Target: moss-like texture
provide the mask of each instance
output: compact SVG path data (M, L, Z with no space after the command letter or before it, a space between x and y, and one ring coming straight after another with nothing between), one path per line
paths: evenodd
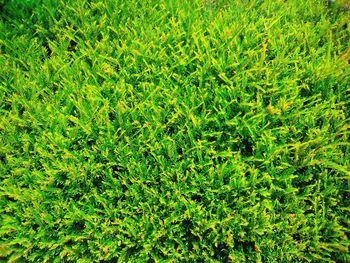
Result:
M349 262L349 215L350 51L349 12L329 6L326 1L297 0L283 1L166 1L82 0L62 1L12 0L2 4L0 23L0 260L12 262L125 262Z

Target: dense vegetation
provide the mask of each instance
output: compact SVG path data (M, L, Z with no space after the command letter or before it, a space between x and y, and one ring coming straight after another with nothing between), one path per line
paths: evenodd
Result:
M349 257L350 75L350 44L349 13L343 6L315 0L263 1L259 0L205 1L44 0L2 0L0 23L0 260L12 262L89 262L93 261L172 262L349 262Z

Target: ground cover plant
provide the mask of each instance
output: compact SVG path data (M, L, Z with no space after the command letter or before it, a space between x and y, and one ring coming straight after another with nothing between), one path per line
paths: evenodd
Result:
M349 13L344 6L317 0L261 1L199 1L45 0L12 0L0 3L0 259L7 262L179 262L349 262L349 152L350 48Z

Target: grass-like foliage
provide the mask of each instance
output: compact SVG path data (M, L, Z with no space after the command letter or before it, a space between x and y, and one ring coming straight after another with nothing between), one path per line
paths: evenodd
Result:
M323 0L273 0L198 1L50 0L10 0L1 2L0 33L0 260L11 262L125 262L349 262L349 257L350 99L350 44L349 13L346 9Z

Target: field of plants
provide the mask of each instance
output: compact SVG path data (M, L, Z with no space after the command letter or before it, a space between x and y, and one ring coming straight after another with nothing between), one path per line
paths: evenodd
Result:
M344 1L300 0L90 0L0 0L0 262L350 262L349 246L350 242L350 13Z

